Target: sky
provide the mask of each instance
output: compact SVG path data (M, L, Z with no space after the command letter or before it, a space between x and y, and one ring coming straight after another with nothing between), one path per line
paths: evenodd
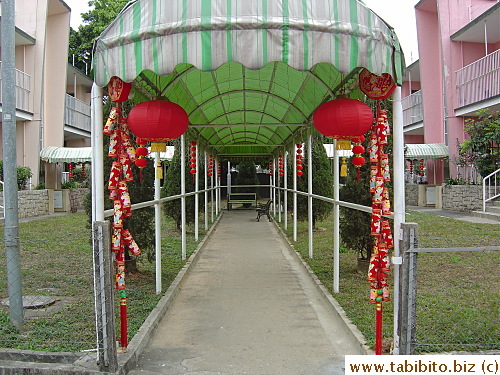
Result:
M414 6L419 0L363 0L366 5L374 11L377 15L383 19L394 28L399 39L405 55L406 64L409 65L418 59L418 51L414 10ZM80 14L89 11L88 0L64 0L68 6L72 9L71 16L71 26L76 29L81 22Z

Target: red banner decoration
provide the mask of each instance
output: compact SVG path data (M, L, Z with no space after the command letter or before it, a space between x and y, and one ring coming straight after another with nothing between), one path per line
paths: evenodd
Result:
M130 93L132 87L132 83L127 83L121 80L119 77L113 76L110 80L107 87L108 93L112 102L117 103L123 102L127 100Z
M372 73L364 67L359 76L359 84L360 90L370 98L375 100L380 99L384 99L390 96L396 87L396 85L393 80L390 74L384 73L380 76Z

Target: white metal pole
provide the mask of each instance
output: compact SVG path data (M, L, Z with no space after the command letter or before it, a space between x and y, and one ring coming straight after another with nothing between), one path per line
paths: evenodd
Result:
M210 197L211 195L210 203L211 219L211 223L215 222L214 221L214 189L213 191L214 184L215 164L215 160L212 155L211 161L212 163L212 170L210 178Z
M194 207L195 213L194 211L195 217L194 221L195 237L195 241L199 241L199 222L198 224L199 216L199 193L198 195L199 187L199 164L198 160L199 154L198 149L199 147L197 143L195 154L196 162L195 170L196 168L195 179L195 209Z
M161 258L161 207L159 201L161 197L160 194L160 180L155 172L154 189L154 197L156 202L154 206L155 212L155 262L156 284L156 294L161 293L162 289L161 271L162 267ZM159 151L154 153L155 165L155 171L157 171L158 166L160 163L160 155Z
M273 215L276 216L276 203L277 205L276 198L276 188L275 190L276 184L276 174L277 166L276 157L273 157L273 172L272 177L273 197Z
M284 189L285 187L284 196L284 229L287 230L288 228L288 201L287 203L288 196L287 187L288 189L288 184L287 177L288 179L287 166L287 161L288 151L284 151Z
M393 162L394 194L394 255L393 259L394 271L394 294L393 298L394 314L394 354L399 354L398 317L399 307L400 301L399 286L401 257L400 252L400 242L401 224L405 222L405 194L404 171L404 143L403 120L403 114L401 94L401 87L398 85L393 94Z
M215 160L214 176L215 178L215 185L216 191L215 189L216 209L216 216L218 216L220 212L220 190L219 185L220 187L219 172L219 160L217 157Z
M296 242L297 240L297 146L298 145L294 144L293 166L293 191L294 189L293 198L293 241Z
M102 101L103 95L103 89L99 87L94 83L92 90L92 97L94 108L94 122L92 130L92 137L93 141L92 145L93 155L92 171L93 175L92 178L95 179L95 189L93 192L93 199L95 202L95 221L104 221L104 189L103 148L103 105Z
M204 211L205 229L207 232L208 228L208 209L207 211L208 204L208 190L207 192L208 186L208 172L207 153L205 149L204 151L204 159L205 171L204 186L205 190L204 195L204 203L205 201L204 207Z
M333 153L334 167L333 165L334 187L334 240L333 273L333 293L339 293L340 266L339 261L340 263L340 224L340 219L339 194L340 183L339 174L339 157L337 149L337 140L334 140L333 147L334 148Z
M278 190L277 189L278 200L278 221L280 224L282 220L281 215L281 210L282 206L281 201L281 190L279 189L281 186L281 177L279 171L280 166L279 164L279 160L278 158L278 163L277 180L278 184L277 182Z
M312 192L313 194L312 177L313 177L312 172L312 129L309 129L308 136L308 195L308 228L308 235L309 239L308 243L309 247L309 258L313 258L313 209L312 205L313 203Z
M185 193L186 195L185 177L185 173L186 169L185 164L185 138L183 134L181 137L181 152L180 150L181 156L181 244L182 260L186 260L186 200Z

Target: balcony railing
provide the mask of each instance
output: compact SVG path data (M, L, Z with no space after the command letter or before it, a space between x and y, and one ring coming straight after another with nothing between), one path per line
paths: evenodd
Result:
M402 99L403 113L403 125L405 126L409 125L423 121L423 115L422 94L421 90L414 93Z
M30 87L31 77L27 74L17 69L16 68L15 77L16 104L16 108L23 111L30 112L29 107L29 101ZM1 60L0 63L0 102L2 102L1 84L2 80L1 75Z
M65 124L73 127L77 129L85 131L90 133L91 129L91 106L77 99L72 96L67 94L66 96L65 111Z
M461 107L476 103L500 95L500 49L472 63L456 72L456 79L458 95L458 107Z

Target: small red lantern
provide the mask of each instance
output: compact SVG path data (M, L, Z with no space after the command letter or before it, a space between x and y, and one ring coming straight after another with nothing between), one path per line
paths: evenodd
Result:
M108 84L108 93L112 102L123 102L127 100L130 93L132 87L132 83L127 83L121 80L119 77L113 76L110 80Z
M147 160L142 158L140 158L135 161L135 165L140 168L143 168L147 166Z
M353 154L363 154L365 152L365 148L361 145L357 145L353 146L352 150Z
M354 99L343 98L326 102L320 105L316 110L313 116L313 122L316 129L322 134L330 138L339 139L352 139L360 136L366 133L370 128L373 122L373 113L370 107L361 101Z
M158 143L163 143L178 138L187 130L189 121L188 116L184 109L175 103L163 100L153 100L137 104L130 112L128 119L128 125L133 134L151 142ZM152 145L152 151L163 150L163 146L159 146Z

